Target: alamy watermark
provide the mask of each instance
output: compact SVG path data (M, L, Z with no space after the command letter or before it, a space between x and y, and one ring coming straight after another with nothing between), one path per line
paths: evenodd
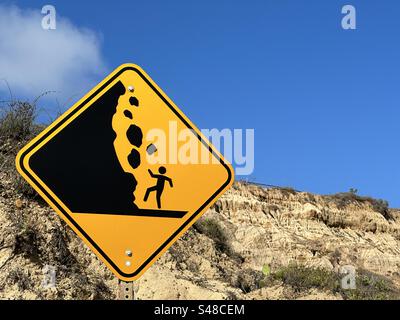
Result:
M344 16L343 16L341 21L341 25L344 30L354 30L357 28L356 21L356 9L353 5L347 4L342 7L341 12ZM57 25L56 20L56 11L55 6L48 4L42 7L41 12L44 16L41 23L43 30L55 30Z
M340 274L344 276L341 279L341 288L346 290L351 289L356 289L356 270L354 266L350 265L345 265L340 268Z
M148 151L146 155L148 164L180 164L184 165L191 164L220 164L219 158L214 151L220 151L226 160L233 164L237 175L249 175L253 173L254 169L254 129L202 129L200 137L194 130L187 128L178 130L178 122L169 120L167 132L159 128L155 128L148 130L144 138ZM216 150L210 151L208 145L202 143L205 137L215 146Z
M357 28L356 21L356 8L352 5L346 5L342 7L342 11L340 12L345 15L342 19L341 24L343 29L346 30L354 30Z
M56 22L56 10L54 6L52 5L46 5L42 7L41 13L44 15L45 15L42 19L41 24L43 29L46 30L55 30L57 25Z
M42 287L45 289L49 289L57 287L56 286L56 268L53 266L49 265L45 265L42 269L43 279L42 283Z

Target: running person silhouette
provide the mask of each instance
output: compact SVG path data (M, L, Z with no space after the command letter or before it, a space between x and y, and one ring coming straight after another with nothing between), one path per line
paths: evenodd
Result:
M156 191L156 193L157 205L160 210L161 206L161 196L164 189L165 182L168 181L170 185L171 189L173 186L172 179L164 175L166 172L166 168L162 166L158 169L158 170L160 174L153 174L153 173L149 168L148 171L152 178L156 178L157 182L155 186L147 188L144 200L146 202L151 192Z

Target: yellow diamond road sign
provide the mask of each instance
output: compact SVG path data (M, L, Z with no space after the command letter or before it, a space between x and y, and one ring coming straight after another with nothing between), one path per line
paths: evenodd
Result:
M126 63L118 68L20 151L15 161L18 171L120 279L127 281L136 279L186 231L233 183L233 171L230 165L193 124L140 67Z

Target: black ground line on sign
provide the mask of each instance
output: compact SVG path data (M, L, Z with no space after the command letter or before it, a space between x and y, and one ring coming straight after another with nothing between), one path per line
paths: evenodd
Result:
M113 213L104 213L100 212L90 213L74 213L77 214L91 214L96 215L94 214L107 215L113 215L134 216L148 217L169 218L182 218L186 215L187 211L162 210L150 209L137 209L139 210L135 210L135 212L131 213L126 213L121 212Z

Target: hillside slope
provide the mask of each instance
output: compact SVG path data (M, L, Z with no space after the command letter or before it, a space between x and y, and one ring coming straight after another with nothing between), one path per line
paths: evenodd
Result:
M399 298L400 278L400 213L395 210L387 210L371 199L366 200L352 195L321 196L298 192L288 189L267 189L246 183L235 183L234 187L230 190L161 258L149 270L135 285L137 299L366 299ZM117 280L50 208L39 199L25 196L16 188L13 176L4 171L0 175L0 299L114 299L117 291ZM353 265L357 273L357 290L340 289L340 266ZM42 269L46 264L57 267L56 288L45 289L42 285L43 277Z

